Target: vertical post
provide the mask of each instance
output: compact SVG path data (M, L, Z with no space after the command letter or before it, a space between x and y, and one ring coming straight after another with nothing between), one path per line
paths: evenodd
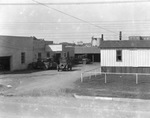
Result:
M81 71L81 82L83 82L83 73Z
M95 78L96 76L96 69L95 71Z
M90 76L89 77L91 80L92 73L89 72Z
M120 30L119 35L119 40L122 40L122 32Z
M101 34L101 35L101 39L103 42L104 38L103 34Z
M136 72L136 84L138 84L138 74Z
M100 75L101 73L101 66L100 68Z
M105 74L105 83L107 83L106 72Z
M92 61L93 63L95 59L94 58L94 53L92 56Z

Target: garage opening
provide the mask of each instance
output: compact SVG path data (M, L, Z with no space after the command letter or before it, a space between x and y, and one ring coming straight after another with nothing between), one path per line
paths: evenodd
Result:
M87 54L87 58L88 58L93 62L100 62L100 54Z
M0 57L0 71L10 71L10 58L12 57L8 56L3 56L5 57Z

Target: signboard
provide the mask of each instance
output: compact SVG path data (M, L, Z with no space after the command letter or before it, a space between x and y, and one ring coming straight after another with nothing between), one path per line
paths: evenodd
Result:
M49 45L49 47L50 47L52 51L62 51L62 45Z

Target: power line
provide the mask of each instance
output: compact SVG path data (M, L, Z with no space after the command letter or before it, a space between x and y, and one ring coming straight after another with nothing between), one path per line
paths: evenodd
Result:
M123 22L128 23L129 22L130 23L134 23L132 22L136 23L141 22L146 23L150 22L150 19L142 20L135 20L129 19L131 20L115 20L109 21L111 20L106 21L108 20L102 21L88 21L86 22L100 23L113 23L111 22L115 23L113 22L118 23L125 23ZM10 24L15 24L13 23L17 24L18 22L18 24L23 23L32 23L30 24L34 23L32 24L36 23L34 24L41 23L46 24L53 23L51 24L56 23L65 23L63 24L67 23L71 23L72 24L77 23L77 24L82 22L63 22L49 21L44 21L46 22L42 21L43 22L39 21L28 21L30 22L23 21L19 22L21 21L14 21L12 22L5 22L3 23ZM3 22L0 23L1 25Z
M130 0L126 1L109 1L95 2L64 2L54 3L46 2L48 3L44 3L42 4L49 5L91 5L106 4L116 4L131 3L141 3L150 2L149 0L142 0L134 1L136 0L132 1L134 0ZM38 5L40 4L30 3L0 3L0 5Z
M34 0L31 1L37 2L36 3L46 7L49 9L51 9L63 14L78 20L86 23L95 27L102 29L106 31L111 32L115 34L116 34L116 32L109 30L94 24L79 18L69 14L61 11L57 9L53 8L42 3L38 2ZM118 35L118 34L117 33L117 35Z

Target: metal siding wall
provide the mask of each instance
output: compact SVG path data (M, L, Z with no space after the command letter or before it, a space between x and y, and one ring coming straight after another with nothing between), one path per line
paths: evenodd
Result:
M116 62L116 50L114 49L110 49L112 50L101 50L101 66L115 66L119 67L121 66L125 67L123 66L128 67L150 67L150 50L148 49L136 49L138 50L134 49L129 50L125 49L127 50L122 50L122 62Z
M114 62L115 62L116 59L115 52L114 50L101 50L101 65L104 66L115 66Z

